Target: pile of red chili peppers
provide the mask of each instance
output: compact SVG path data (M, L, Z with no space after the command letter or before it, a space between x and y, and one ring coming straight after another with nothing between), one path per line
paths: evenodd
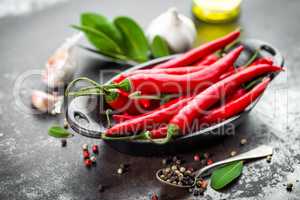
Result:
M253 58L250 63L242 66L234 66L235 62L238 58L244 49L242 45L235 48L221 56L217 56L217 52L225 49L225 47L236 41L240 34L240 31L235 31L223 37L193 49L175 58L157 65L149 69L144 69L123 73L116 77L110 85L101 85L91 80L84 78L79 78L86 80L93 85L90 87L82 88L78 91L74 93L69 92L70 87L79 79L73 81L69 86L67 90L67 94L84 95L95 95L100 94L105 96L105 101L114 112L113 117L115 124L107 129L103 136L104 139L147 139L163 145L174 138L225 120L242 112L263 93L271 80L270 74L280 72L283 68L273 65L273 61L269 58Z

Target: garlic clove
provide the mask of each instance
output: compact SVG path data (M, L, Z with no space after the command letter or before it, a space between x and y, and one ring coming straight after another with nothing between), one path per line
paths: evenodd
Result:
M72 78L76 69L75 57L74 52L74 47L78 41L79 41L82 36L81 32L71 37L66 39L66 40L55 52L48 60L46 64L45 69L42 74L42 80L47 86L52 88L57 87L61 87L68 83Z
M32 100L32 105L37 109L42 112L46 112L51 113L57 102L62 101L63 97L61 96L49 94L42 91L37 90L33 90L35 91L32 91L31 102Z
M158 35L164 38L167 42L170 48L173 52L178 53L183 52L193 47L196 37L196 29L193 21L189 18L181 14L179 14L175 8L171 8L166 12L162 14L153 20L150 24L147 30L147 35L150 42L152 42L153 38Z

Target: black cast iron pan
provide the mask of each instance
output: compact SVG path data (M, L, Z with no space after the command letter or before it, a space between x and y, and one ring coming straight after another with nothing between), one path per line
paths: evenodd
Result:
M180 137L165 145L159 145L150 141L140 140L125 140L120 141L116 140L105 140L106 143L118 151L125 153L137 155L160 155L164 153L175 153L189 150L195 146L206 145L222 138L221 136L234 134L234 129L241 123L256 104L260 98L259 98L250 105L245 111L234 117L205 129ZM67 110L67 119L71 127L78 133L87 137L96 138L101 138L101 132L105 131L106 121L105 116L99 114L99 110L98 107L103 101L101 97L91 96L81 96L73 99L69 104ZM285 60L278 50L267 43L259 40L247 40L241 44L246 48L237 61L237 64L243 64L252 56L255 50L259 49L259 56L267 56L272 57L275 65L279 66L283 66ZM174 55L166 57L152 60L148 62L132 67L127 70L128 72L133 70L145 68L173 58L179 55Z

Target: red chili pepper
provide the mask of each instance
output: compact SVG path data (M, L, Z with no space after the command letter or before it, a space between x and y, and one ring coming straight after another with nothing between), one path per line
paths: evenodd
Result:
M166 137L167 133L167 126L165 126L149 131L148 135L149 135L151 139L160 139ZM227 104L241 97L247 93L247 91L245 89L241 88L237 90L233 95L229 96L226 100L226 104Z
M117 114L113 114L115 115L112 115L112 117L116 123L118 123L126 121L134 118L135 116L130 115L126 114L121 115Z
M231 95L226 98L226 103L228 103L239 98L248 92L243 88L239 88L238 90Z
M129 92L139 91L144 94L177 93L183 93L192 91L195 89L199 90L204 89L213 83L217 82L221 74L228 69L228 67L232 66L235 61L243 50L242 45L232 51L209 67L203 69L197 72L192 73L183 75L173 75L161 74L157 75L147 74L137 74L129 77L124 80L118 84L112 85L113 87L117 87Z
M211 124L211 123L220 122L229 118L236 115L244 110L264 92L266 88L270 81L270 78L265 78L263 81L256 86L250 91L245 94L241 95L241 93L238 94L231 100L223 106L215 109L209 112L209 114L200 119L201 124L202 123L206 123Z
M179 75L191 73L199 71L207 67L208 66L202 65L199 65L195 66L190 66L174 68L158 69L146 69L131 71L133 72L123 73L121 74L112 81L115 83L119 83L125 79L136 74L143 74L141 75L148 74L154 75L159 74L166 74Z
M151 114L151 113L156 112L160 109L166 108L167 107L171 105L176 103L182 99L180 98L176 98L178 99L174 99L162 105L158 108L155 109L142 114L136 115L128 115L127 113L122 115L114 114L112 117L115 121L117 123L123 122L129 120L140 117Z
M181 134L186 134L189 127L193 122L193 119L203 116L203 111L208 109L218 101L219 101L222 95L219 94L226 94L230 92L240 85L246 82L251 80L256 77L270 72L275 72L283 69L280 67L268 65L257 65L243 70L237 73L222 80L208 88L196 96L185 106L171 119L168 128L167 137L162 141L159 142L163 144L170 141L172 137Z
M127 133L140 131L141 130L149 128L155 128L153 127L162 123L167 123L172 117L175 114L185 105L193 98L191 97L185 97L178 100L176 99L171 101L169 106L162 105L161 107L150 113L121 123L117 124L110 128L106 131L106 136L114 136L123 135Z
M264 64L267 64L272 65L273 64L273 60L272 59L267 57L262 57L264 58L259 58L252 63L251 63L250 67L252 65Z
M125 92L119 89L112 89L107 92L109 92L106 96L105 94L105 99L106 103L110 105L110 107L116 110L124 109L126 104L128 103L128 94Z
M195 63L197 64L194 65L199 66L199 65L201 66L205 65L204 66L213 64L214 63L219 59L218 56L215 55L215 54L211 54L207 56L201 60Z
M242 70L248 66L243 66L241 67L236 68L234 67L230 68L227 72L220 76L220 80L221 80L237 72ZM272 65L273 63L273 61L269 58L260 58L258 59L249 65L250 66L248 67L253 66L260 64L267 64Z
M164 138L166 136L167 132L167 126L164 126L156 129L152 129L154 130L149 131L149 135L151 139L157 139Z
M128 93L127 93L120 89L111 89L107 92L109 93L105 95L105 99L106 103L110 105L110 107L117 111L121 112L125 112L130 114L132 115L136 115L142 113L146 109L150 107L150 103L148 99L143 99L133 100L128 98Z
M173 68L190 65L191 64L198 60L207 56L224 47L232 42L239 37L240 33L240 31L235 31L223 37L208 43L204 44L197 48L195 48L176 58L170 60L161 64L156 65L154 68Z

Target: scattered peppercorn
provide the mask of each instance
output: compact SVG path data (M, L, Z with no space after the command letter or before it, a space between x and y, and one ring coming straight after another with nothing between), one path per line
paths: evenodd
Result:
M202 181L203 180L200 180L195 183L198 185L196 186L201 187Z
M231 157L235 156L237 153L236 151L232 151L230 154Z
M202 195L204 194L204 191L207 190L203 188L199 188L199 194Z
M123 174L124 171L123 168L118 168L117 172L119 175Z
M183 162L182 161L178 159L178 161L177 159L175 163L178 165L179 165Z
M247 143L247 139L244 138L240 140L240 144L243 145L245 145Z
M267 156L266 160L269 164L271 162L272 158L273 157L269 155L270 156Z
M86 159L84 162L86 167L91 167L92 163L93 162L89 159Z
M96 154L98 154L99 150L98 151L98 146L97 145L93 145L92 148L92 152Z
M210 165L214 162L210 159L207 160L207 165Z
M200 155L198 153L194 155L194 161L199 161L200 159Z
M210 154L208 153L204 153L203 155L205 159L208 159L210 156Z
M168 173L172 170L170 168L166 168L164 171L167 173Z
M193 195L196 196L200 195L198 194L200 193L198 188L195 188L193 191Z
M176 165L172 165L171 169L174 171L177 170L177 166Z
M151 200L159 200L158 197L156 193L152 193L150 199Z
M66 139L62 139L61 141L61 145L62 147L66 147L67 145L67 140Z
M175 163L178 159L177 155L176 157L175 155L172 159L173 162Z
M166 179L166 176L163 174L161 174L160 177L163 181L164 180Z
M96 162L96 157L95 156L91 156L90 159L92 162L93 163L95 164Z
M90 153L86 150L84 151L83 152L83 158L85 159L89 159L90 155Z
M184 173L186 170L186 168L184 167L180 167L180 172Z
M190 167L188 167L188 170L191 172L195 171L194 170L194 168Z
M88 150L88 145L87 144L83 144L82 147L83 150Z
M160 174L158 174L159 178L162 180L172 184L181 185L179 186L193 185L194 181L194 176L195 176L191 171L187 170L186 169L185 167L178 165L173 165L170 167L168 167L162 170Z
M289 193L290 192L293 190L293 183L288 183L286 187L286 189Z
M167 165L168 164L168 160L167 159L163 159L162 162L163 165Z
M104 192L105 188L102 184L99 184L98 187L98 192L101 192L99 193Z
M63 124L65 129L68 129L69 125L66 119L64 119L64 124Z

